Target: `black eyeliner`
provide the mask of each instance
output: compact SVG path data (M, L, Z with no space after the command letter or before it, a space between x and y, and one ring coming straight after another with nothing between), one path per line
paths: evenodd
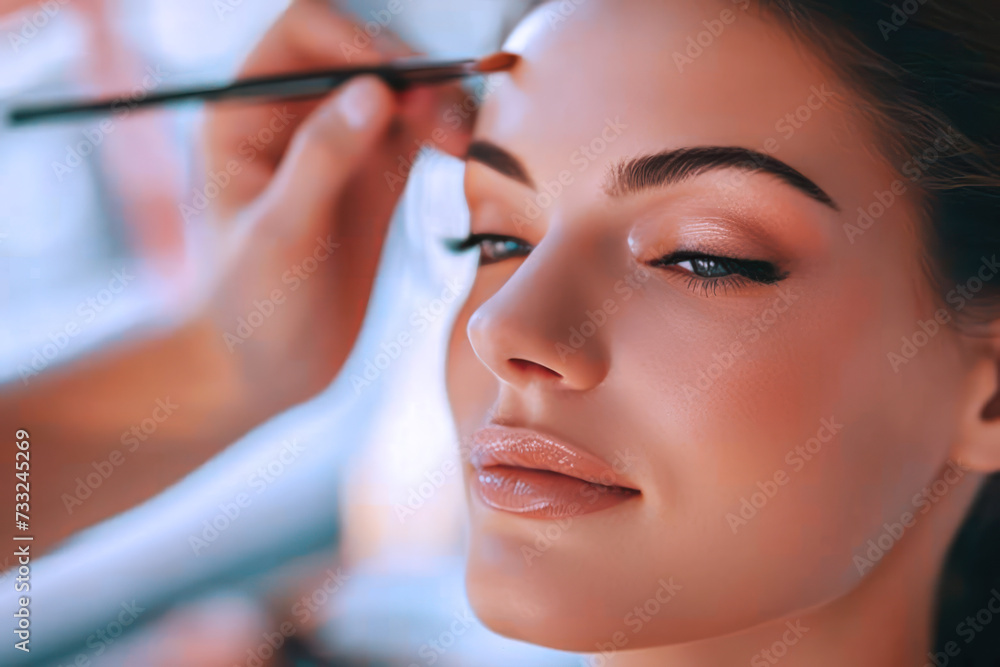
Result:
M513 237L501 234L487 233L471 233L463 238L453 238L444 240L445 247L452 252L459 253L469 250L479 245L485 241L493 241L518 240Z
M676 251L651 262L653 266L667 267L683 261L692 260L704 260L718 263L731 273L764 284L774 284L788 277L788 272L782 272L771 262L760 260L744 259L714 255L693 251Z

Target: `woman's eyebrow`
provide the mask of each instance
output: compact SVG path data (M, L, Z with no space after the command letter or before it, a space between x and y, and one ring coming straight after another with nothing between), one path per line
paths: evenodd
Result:
M737 146L698 146L669 150L656 154L621 161L610 170L605 187L606 194L613 197L625 196L643 190L674 183L717 169L735 168L748 172L761 172L771 174L814 199L839 212L839 207L829 194L800 172L786 163L760 152Z
M836 201L813 181L786 163L764 153L738 146L697 146L670 150L659 153L621 161L610 170L604 189L610 197L622 197L644 190L680 182L713 170L734 168L749 172L761 172L770 174L834 210L840 211ZM470 143L465 159L478 162L529 187L535 188L535 184L520 160L502 147L485 140L476 140Z
M465 161L475 161L485 165L500 173L534 189L535 185L521 161L508 151L490 142L482 140L475 140L470 143L465 156Z

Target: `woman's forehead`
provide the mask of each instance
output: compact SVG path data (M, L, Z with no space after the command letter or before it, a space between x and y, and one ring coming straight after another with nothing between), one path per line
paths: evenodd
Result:
M508 74L502 74L483 105L475 128L475 138L488 140L519 156L539 178L550 178L562 171L580 148L592 142L609 144L600 161L605 168L625 157L693 146L737 146L768 153L807 173L823 173L832 155L854 156L865 154L860 136L846 136L849 91L780 25L740 3L723 0L704 2L652 2L644 0L581 0L573 12L558 9L568 3L553 3L540 6L519 25L503 47L521 55L521 62ZM606 142L609 124L617 129L614 142Z
M729 0L670 2L639 0L581 0L574 12L560 12L564 3L549 3L535 9L513 32L502 48L522 56L522 61L496 89L495 99L506 102L526 95L529 101L543 102L553 114L584 114L590 109L616 108L620 111L643 112L643 105L656 104L649 112L658 115L710 105L731 114L746 115L769 101L773 109L763 109L769 119L800 97L810 84L830 83L831 75L776 22Z

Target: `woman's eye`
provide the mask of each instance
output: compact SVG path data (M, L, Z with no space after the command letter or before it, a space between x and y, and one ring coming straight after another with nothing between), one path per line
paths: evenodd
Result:
M683 268L700 277L707 278L725 277L734 273L726 267L724 263L715 259L689 259L677 263L676 266Z
M447 246L454 252L461 252L478 246L480 250L479 266L484 266L502 261L510 258L527 256L534 247L519 238L498 234L471 234L464 239L454 239L446 242Z
M675 267L689 274L692 280L703 281L718 286L726 286L749 282L764 284L773 284L785 278L788 274L782 272L773 264L767 261L716 256L693 252L676 252L651 262L654 267Z

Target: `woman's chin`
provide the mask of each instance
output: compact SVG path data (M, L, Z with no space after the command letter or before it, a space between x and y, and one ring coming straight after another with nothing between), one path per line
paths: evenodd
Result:
M519 542L492 534L478 534L474 531L470 544L466 575L467 597L477 617L489 629L506 637L559 650L599 654L611 645L617 650L636 649L696 640L719 632L714 619L710 628L695 615L684 614L677 599L683 592L678 580L672 577L664 577L647 587L638 596L631 589L635 582L623 581L623 569L613 564L602 570L594 567L594 553L553 547L548 552L540 548L545 543ZM549 522L537 522L541 536Z
M597 652L597 638L602 637L614 621L610 618L598 619L580 609L574 610L565 609L558 596L549 591L531 590L531 586L514 578L499 578L490 572L487 566L470 564L466 577L467 593L470 604L479 620L492 631L509 638L554 649L588 653Z

